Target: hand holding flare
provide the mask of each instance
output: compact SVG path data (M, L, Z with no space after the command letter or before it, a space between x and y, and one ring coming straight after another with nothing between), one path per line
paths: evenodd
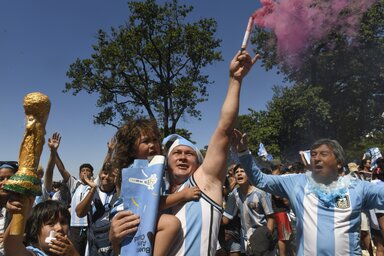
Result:
M32 206L30 202L34 202L30 198L41 194L41 182L36 173L44 144L45 128L49 113L51 104L49 99L46 95L37 92L27 94L24 98L24 108L27 120L26 129L19 153L19 170L4 184L4 189L17 193L23 198L23 211L19 214L13 214L10 230L10 235L19 235L24 233L25 220Z

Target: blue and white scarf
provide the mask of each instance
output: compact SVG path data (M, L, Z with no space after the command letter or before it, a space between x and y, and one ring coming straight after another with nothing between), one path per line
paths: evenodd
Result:
M328 185L323 184L315 181L312 176L312 172L308 171L306 175L308 179L308 183L307 187L306 194L311 194L311 193L315 194L322 204L326 207L335 207L338 198L343 198L347 192L349 188L356 186L357 182L357 178L351 175L339 176L337 180Z

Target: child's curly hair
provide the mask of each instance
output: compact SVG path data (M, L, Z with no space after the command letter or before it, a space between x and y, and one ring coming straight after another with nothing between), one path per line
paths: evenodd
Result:
M116 143L114 147L111 159L112 168L116 169L118 170L116 180L117 178L117 184L120 188L121 182L121 169L125 168L132 164L137 154L138 147L137 143L141 136L147 136L154 141L159 143L159 146L161 149L160 140L161 137L159 129L155 120L140 118L141 119L131 120L127 121L123 126L121 126L115 135Z

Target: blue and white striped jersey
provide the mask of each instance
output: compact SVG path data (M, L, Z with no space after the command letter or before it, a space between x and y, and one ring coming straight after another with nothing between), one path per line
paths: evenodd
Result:
M297 228L297 255L339 255L343 256L348 255L361 255L360 240L359 234L360 230L360 221L361 211L373 208L384 209L384 190L368 182L356 179L352 186L347 187L346 192L343 197L337 198L334 206L326 204L313 193L309 192L309 180L307 174L275 175L267 175L261 172L254 159L250 154L240 155L240 161L246 172L252 184L265 191L279 196L288 198L297 219L296 230Z
M183 238L175 242L175 246L171 250L170 255L196 256L197 255L210 255L214 256L217 249L218 234L222 216L222 207L216 203L201 191L201 198L197 201L190 201L180 206L173 207L172 212L181 222L183 233ZM181 191L187 183L190 187L197 186L192 175L177 191Z
M236 216L239 210L240 215L241 227L241 246L242 252L246 252L247 248L247 242L255 230L259 227L267 225L267 220L266 216L273 214L272 201L270 194L257 188L252 186L252 191L247 196L239 192L239 188L236 188L229 194L226 207L224 212L224 216L230 219L232 219Z

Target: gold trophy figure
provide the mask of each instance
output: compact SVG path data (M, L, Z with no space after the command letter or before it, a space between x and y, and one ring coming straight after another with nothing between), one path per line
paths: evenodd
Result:
M4 189L20 194L23 198L23 213L13 215L11 223L10 232L11 235L19 235L23 233L26 219L31 208L35 196L41 195L41 182L36 173L45 140L44 136L46 133L45 128L49 113L51 104L49 98L45 95L39 92L28 93L24 98L24 108L26 116L26 129L19 153L19 170L4 184Z

